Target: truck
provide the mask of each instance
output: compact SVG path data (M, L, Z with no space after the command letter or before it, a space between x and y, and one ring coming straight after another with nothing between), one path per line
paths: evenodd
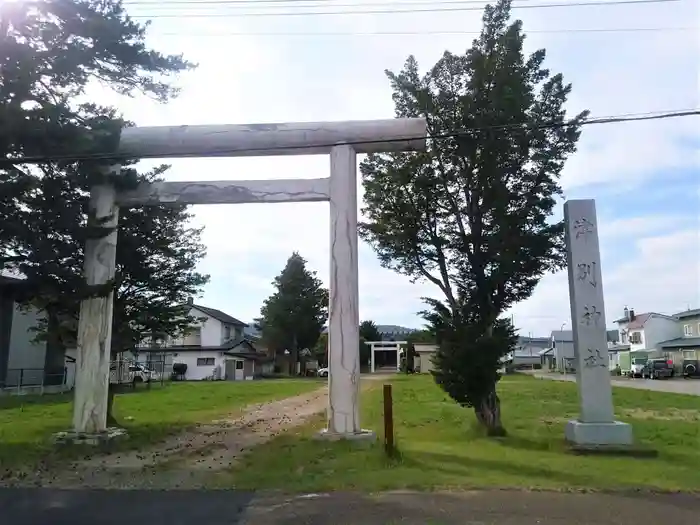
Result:
M148 383L159 379L158 373L149 369L141 363L134 361L128 361L112 361L110 364L110 384L127 384Z
M649 358L648 353L643 351L625 351L619 353L619 364L622 375L630 377L642 377L642 371Z

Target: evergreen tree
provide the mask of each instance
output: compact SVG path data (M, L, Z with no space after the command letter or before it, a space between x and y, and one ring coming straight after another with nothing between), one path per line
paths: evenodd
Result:
M567 121L564 106L571 89L560 74L552 74L544 68L545 50L539 50L526 57L523 51L524 36L521 21L509 22L511 0L501 0L485 8L481 35L463 55L446 53L424 76L420 74L416 60L410 56L399 74L387 72L392 86L397 117L426 117L430 136L442 137L429 141L427 152L371 155L361 164L365 201L364 214L368 219L361 227L361 236L373 246L383 265L416 279L423 279L436 285L444 294L443 302L427 301L433 310L427 314L440 346L436 381L461 405L474 407L478 418L493 434L503 434L496 386L499 358L512 350L512 327L498 317L512 305L529 297L543 274L563 267L563 223L550 220L561 189L558 181L566 159L574 152L586 111Z
M268 347L278 354L289 351L293 365L299 362L299 350L312 349L316 346L328 316L328 290L322 287L322 281L316 277L316 272L309 271L306 267L306 260L295 251L287 262L285 267L272 283L277 291L265 301L261 310L261 316L257 323L262 332L262 337Z
M372 320L362 321L359 328L360 342L360 350L359 348L361 366L366 366L371 358L371 351L370 346L365 342L370 341L381 341L381 335L376 325Z
M129 18L118 0L41 0L32 2L0 3L0 151L4 160L0 162L0 263L16 268L26 275L24 301L46 312L46 325L40 328L48 340L46 368L63 366L63 347L74 338L79 301L86 296L115 291L114 323L112 348L116 351L131 347L145 333L175 333L191 321L179 315L188 295L196 294L207 278L194 270L204 251L199 242L199 231L185 226L189 216L183 207L151 207L140 210L122 210L119 225L116 279L101 290L89 290L82 277L83 249L87 238L109 233L89 222L86 212L87 192L94 184L107 181L122 189L161 176L165 167L141 175L124 160L121 176L108 177L97 161L56 160L68 153L92 153L112 150L123 126L128 125L111 109L84 101L88 85L101 85L123 95L145 94L165 103L178 92L168 82L168 76L193 67L179 56L165 56L145 46L145 28ZM27 156L47 159L29 166L17 159Z

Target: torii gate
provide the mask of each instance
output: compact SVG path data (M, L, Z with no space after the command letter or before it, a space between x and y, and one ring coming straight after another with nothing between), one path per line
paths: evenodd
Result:
M105 285L114 278L119 206L145 206L165 203L182 204L224 204L329 201L330 207L329 401L327 429L323 433L329 437L351 438L363 435L359 417L359 354L357 192L357 154L424 150L426 146L426 120L418 118L366 121L277 124L139 127L123 128L115 158L231 157L330 154L330 177L321 179L165 182L149 184L119 195L111 184L92 187L89 206L89 217L104 228L114 228L108 236L87 241L85 251L85 278L89 286ZM107 410L113 293L105 297L92 297L82 301L78 332L73 423L73 435L105 435ZM120 173L119 164L109 167L111 173Z
M400 371L400 364L401 362L400 357L402 346L406 347L408 343L407 341L369 341L364 344L370 345L371 367L371 373L375 373L375 353L377 350L382 351L396 351L396 368L397 372Z

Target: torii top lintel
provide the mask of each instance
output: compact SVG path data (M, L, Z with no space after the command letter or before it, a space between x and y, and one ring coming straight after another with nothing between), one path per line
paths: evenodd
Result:
M427 124L425 118L401 118L397 119L336 122L235 125L215 125L134 127L122 129L118 151L122 155L132 158L224 157L300 155L328 154L335 145L350 144L356 152L361 154L386 152L421 151L426 149Z

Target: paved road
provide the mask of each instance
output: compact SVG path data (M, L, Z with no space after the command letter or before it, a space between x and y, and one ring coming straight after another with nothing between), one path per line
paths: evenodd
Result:
M676 525L697 525L700 514L700 495L644 495L638 494L618 495L499 491L451 493L389 493L370 496L346 493L292 496L275 495L257 496L252 493L229 491L113 491L32 489L0 489L0 507L4 523L15 525L121 525L139 523L158 525L396 525L602 525L629 525L669 523Z
M638 379L611 379L612 386L617 386L631 388L693 395L700 396L700 380L696 379L670 379L660 380ZM537 373L533 375L539 378L546 379L575 382L577 378L573 375L553 374L547 374Z

